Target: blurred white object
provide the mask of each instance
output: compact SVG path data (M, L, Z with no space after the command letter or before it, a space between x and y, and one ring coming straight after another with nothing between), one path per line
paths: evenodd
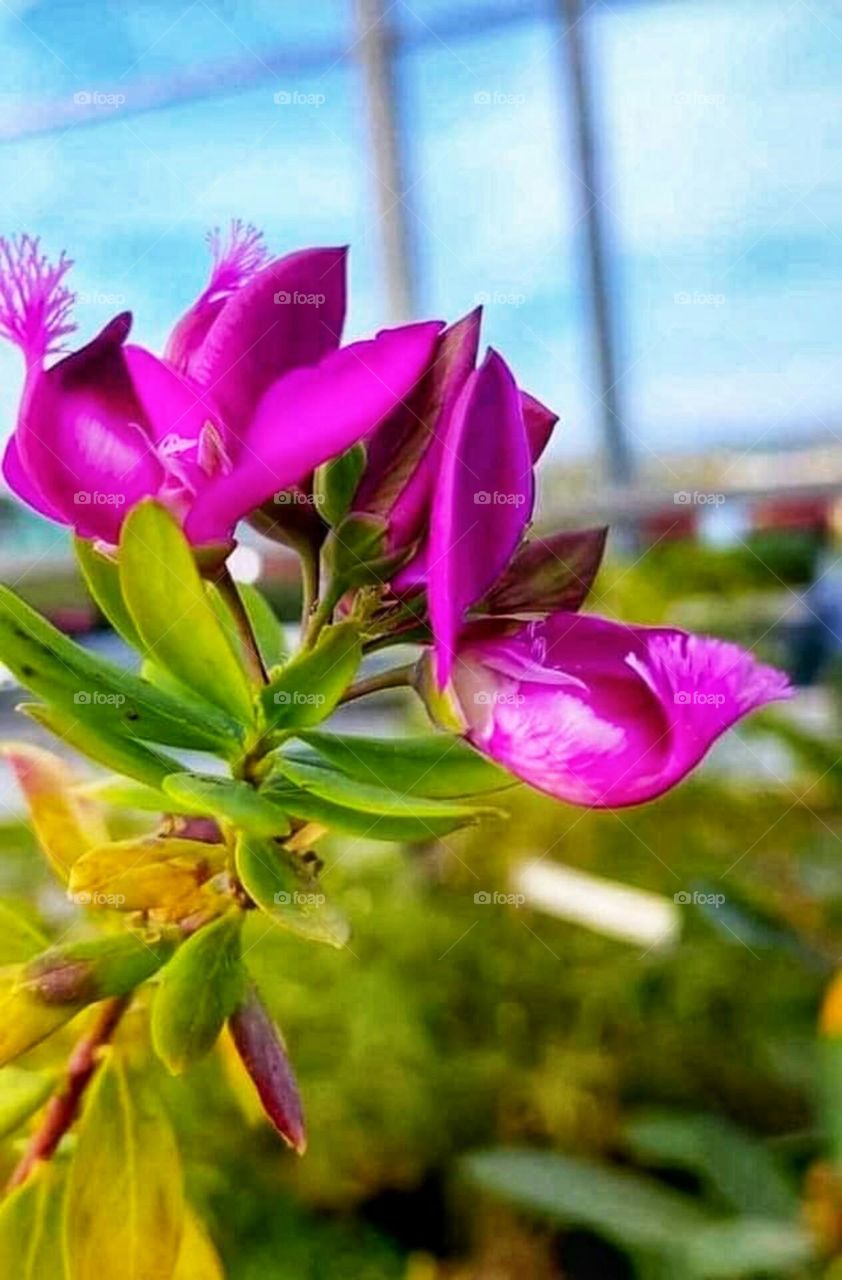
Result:
M519 863L513 870L513 884L516 891L524 895L528 905L555 917L579 924L596 932L651 949L667 947L677 941L681 931L681 915L675 903L659 895L633 888L562 865L536 860Z
M260 554L255 548L241 543L235 549L228 560L228 567L235 581L251 585L257 582L260 577L262 568L262 558Z

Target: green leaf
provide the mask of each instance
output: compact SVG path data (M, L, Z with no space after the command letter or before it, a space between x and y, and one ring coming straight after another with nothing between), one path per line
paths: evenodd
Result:
M69 887L76 904L108 907L122 911L154 911L158 920L181 921L211 903L203 893L206 882L225 868L226 851L223 845L174 836L156 836L152 835L103 844L83 855L74 866Z
M224 1270L215 1249L203 1225L189 1209L186 1213L178 1261L172 1280L225 1280Z
M624 1127L625 1139L638 1160L668 1168L685 1168L697 1174L730 1208L752 1217L795 1218L798 1207L797 1197L778 1162L765 1144L719 1116L648 1108L632 1115Z
M0 1207L0 1275L10 1280L64 1280L66 1273L62 1241L62 1208L65 1182L64 1171L52 1163L39 1165L24 1184L9 1195Z
M683 1242L709 1224L712 1219L690 1198L630 1172L608 1167L590 1160L525 1149L498 1149L472 1154L463 1163L471 1183L517 1207L562 1224L588 1227L623 1247L653 1248L680 1256Z
M28 962L16 982L17 990L48 1006L83 1005L111 997L126 995L156 972L172 953L175 945L171 938L158 937L148 941L135 933L127 932L54 946Z
M337 457L319 466L314 473L313 484L314 502L321 516L331 527L339 524L350 508L366 463L366 452L364 444L358 443Z
M789 1277L804 1274L801 1270L815 1257L815 1243L806 1229L795 1221L741 1217L710 1224L686 1241L685 1252L688 1268L705 1280L731 1280L736 1276L755 1278L759 1275Z
M164 792L183 806L191 806L191 812L204 814L262 836L284 836L290 831L290 824L286 813L267 796L257 791L249 783L220 776L180 772L165 779L163 785Z
M124 1275L131 1280L160 1280L172 1276L179 1254L184 1218L183 1182L179 1155L168 1119L146 1076L128 1073L118 1051L112 1048L96 1075L86 1105L69 1174L66 1213L66 1241L69 1269L73 1280L103 1280Z
M57 875L65 881L74 861L90 846L107 838L107 831L99 808L89 799L79 796L75 789L75 779L64 760L52 753L26 743L7 743L0 745L0 752L10 763L29 809L30 818L41 848Z
M405 557L405 553L398 557L385 555L387 523L378 516L353 513L344 518L338 526L331 531L324 545L322 559L330 581L344 591L351 587L384 582Z
M513 785L514 778L457 737L438 733L392 738L337 734L308 730L296 734L325 760L358 781L386 788L400 793L440 798L452 798L489 792ZM304 763L313 763L312 754L298 756L294 745L285 749L285 754Z
M332 768L303 763L279 752L275 757L276 768L262 791L293 815L310 818L353 834L368 835L373 839L394 840L425 840L446 834L479 818L500 811L464 802L403 794L357 781Z
M13 907L7 902L0 901L0 967L23 962L44 949L48 943L46 935L37 928L21 910Z
M276 843L242 835L237 843L236 856L237 873L245 889L261 909L279 926L310 940L325 942L336 947L345 946L351 934L346 921L336 909L329 905L316 880L306 880Z
M251 584L239 583L237 587L253 630L260 653L267 670L280 664L287 658L287 646L282 623L275 613L272 607L260 591Z
M117 560L99 551L93 542L76 537L74 541L74 549L84 580L93 599L106 619L129 646L140 651L143 646L123 598Z
M230 752L241 748L241 734L235 722L208 705L201 720L186 712L183 704L138 677L105 660L91 655L53 626L6 587L0 586L0 657L21 683L47 701L90 725L93 721L102 733L116 733L136 739L201 750Z
M22 703L18 708L30 718L92 760L155 787L167 776L180 767L178 761L116 732L112 733L89 716L83 720L73 712L35 703Z
M209 599L189 545L175 519L158 503L146 499L135 506L122 525L119 556L121 588L133 621L149 655L187 687L246 725L254 718L249 680Z
M238 1005L243 995L243 977L240 936L242 917L240 911L232 911L198 931L184 943L163 971L152 1009L152 1038L156 1052L173 1074L180 1074L212 1050L228 1017Z
M166 795L159 787L140 782L134 782L115 775L84 784L79 790L105 806L161 813L169 813L189 816L195 814L195 807L180 804L171 797ZM173 771L173 766L177 767L177 762L171 760L169 772L162 776L161 781Z
M4 1067L56 1032L61 1027L68 1022L84 1007L81 1003L71 1004L45 1004L39 997L28 990L9 982L0 998L0 1067Z
M315 725L330 715L353 679L362 657L362 644L355 624L344 622L325 628L313 649L298 654L276 674L261 696L268 727L275 731Z
M42 1106L52 1091L54 1080L50 1075L42 1074L12 1066L6 1066L0 1075L0 1137L5 1137L17 1129Z

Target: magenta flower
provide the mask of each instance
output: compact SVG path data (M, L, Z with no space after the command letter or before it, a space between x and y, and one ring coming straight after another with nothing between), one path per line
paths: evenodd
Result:
M531 396L519 390L507 365L497 353L490 350L479 369L475 368L481 316L479 308L441 334L428 371L413 394L369 440L367 470L354 501L354 509L382 516L386 524L386 554L399 554L415 547L414 554L395 576L392 587L400 595L426 588L429 619L435 643L439 683L446 683L454 658L456 643L471 607L480 601L509 565L531 517L534 501L534 468L558 418Z
M469 742L530 785L573 804L591 807L620 807L651 800L683 779L721 734L749 712L792 693L786 676L730 643L670 629L634 627L592 616L558 612L506 634L481 628L461 646L449 689Z
M2 469L11 488L34 509L88 537L115 543L126 512L143 496L157 496L182 519L194 544L227 540L238 520L278 491L296 485L316 467L372 432L412 390L428 364L441 326L436 321L379 333L374 339L339 348L345 309L345 250L308 249L268 263L260 233L235 221L226 241L212 235L213 270L207 287L174 328L163 359L126 342L132 322L128 313L115 317L90 343L45 368L45 360L74 328L69 318L73 297L63 281L71 264L64 256L51 267L32 238L0 242L0 333L22 349L28 369L16 429L6 451Z

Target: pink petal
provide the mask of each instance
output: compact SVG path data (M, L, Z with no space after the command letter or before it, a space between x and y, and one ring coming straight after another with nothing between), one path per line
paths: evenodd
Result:
M56 506L49 501L24 469L20 456L16 438L13 433L8 442L4 454L2 466L3 475L10 488L22 501L47 518L62 524L70 523L70 517L66 517Z
M280 376L299 366L315 364L338 346L344 319L346 249L303 250L267 265L227 300L211 323L204 339L184 362L185 372L210 391L220 406L230 429L241 439L259 399Z
M132 317L123 315L110 322L94 340L33 379L23 403L16 435L20 461L26 474L33 479L47 503L63 513L81 535L114 542L126 511L141 498L156 492L164 473L150 444L143 408L135 393L122 348Z
M751 710L792 694L787 678L735 645L674 630L636 628L585 615L561 613L527 626L506 640L480 640L463 650L454 672L453 686L473 744L535 787L570 803L593 807L620 807L653 799L680 781L702 758L715 739Z
M529 439L533 464L537 462L543 453L555 427L559 420L557 415L528 393L522 391L522 399L525 428Z
M228 298L247 283L266 262L267 253L261 233L253 226L244 224L239 220L232 220L225 240L217 227L207 238L213 261L209 282L196 301L174 326L165 350L165 358L181 372L189 375L192 362L212 325Z
M299 369L278 380L262 399L231 474L212 481L198 497L186 527L194 543L227 537L237 520L278 492L303 481L316 466L339 454L373 430L412 391L430 358L441 324L434 322L380 332L375 339L351 345L324 358L318 366Z
M511 559L530 518L534 500L534 483L529 443L525 432L520 393L502 357L491 351L479 370L470 375L458 401L446 440L433 505L428 553L428 604L436 651L436 676L441 687L446 683L453 663L457 640L468 608L482 598Z

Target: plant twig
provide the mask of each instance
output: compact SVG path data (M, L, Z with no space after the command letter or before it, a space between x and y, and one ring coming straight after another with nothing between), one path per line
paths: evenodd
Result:
M216 579L216 585L231 613L244 648L246 658L257 683L269 684L269 676L259 650L249 616L243 603L242 598L226 564L224 563Z
M100 1051L110 1040L130 1001L130 997L121 997L108 1000L101 1005L96 1021L76 1045L68 1061L65 1077L61 1087L48 1101L42 1123L33 1136L24 1154L8 1182L7 1190L11 1190L23 1184L39 1162L49 1160L76 1118L86 1089L99 1064Z
M391 669L361 680L350 687L340 701L344 704L378 691L404 687L411 687L414 683L416 663L409 663L404 666Z

